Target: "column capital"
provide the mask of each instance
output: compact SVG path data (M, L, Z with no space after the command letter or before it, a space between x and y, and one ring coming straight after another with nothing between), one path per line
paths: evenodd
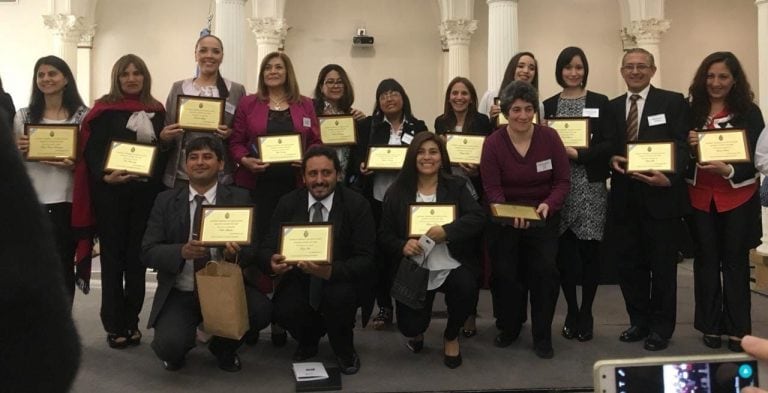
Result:
M96 33L96 29L97 25L93 24L95 25L86 26L82 29L80 33L78 47L81 48L92 48L93 39Z
M477 20L456 19L454 20L445 20L439 26L441 37L444 37L448 46L455 45L469 45L472 34L477 30Z
M52 15L43 15L43 21L45 26L56 36L58 36L65 40L71 40L76 41L80 39L80 34L84 27L85 18L71 14L56 14Z
M636 39L634 35L630 33L628 28L625 27L620 30L620 37L622 41L622 48L625 50L637 47Z
M658 43L660 41L662 34L666 32L669 29L671 21L666 19L662 19L650 18L652 19L637 20L633 20L630 29L631 33L637 42L643 41L644 42Z
M247 19L252 32L254 33L257 42L272 42L279 45L286 39L289 27L285 18L261 17L257 18L249 18Z

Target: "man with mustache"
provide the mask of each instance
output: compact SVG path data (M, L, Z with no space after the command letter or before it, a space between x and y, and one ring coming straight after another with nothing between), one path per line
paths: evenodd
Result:
M341 167L335 149L315 145L305 153L302 162L302 176L306 187L292 191L280 199L270 222L270 230L259 250L258 259L263 271L280 277L273 300L274 306L273 321L285 328L300 343L294 355L294 361L303 361L317 355L319 339L326 333L343 374L356 374L360 367L360 361L353 344L353 332L357 307L362 306L362 320L364 326L370 315L373 305L373 285L375 278L374 252L375 248L375 226L370 206L365 198L337 183ZM332 263L327 265L303 261L296 264L284 264L285 256L278 254L281 223L327 222L333 225Z

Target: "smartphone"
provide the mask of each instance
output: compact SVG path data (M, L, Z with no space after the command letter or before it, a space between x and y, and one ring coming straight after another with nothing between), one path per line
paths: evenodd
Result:
M759 386L761 380L768 385L768 375L765 364L758 365L758 361L746 354L722 354L718 355L662 357L654 357L627 359L601 360L594 364L594 393L686 393L690 392L715 393L739 393L742 387Z

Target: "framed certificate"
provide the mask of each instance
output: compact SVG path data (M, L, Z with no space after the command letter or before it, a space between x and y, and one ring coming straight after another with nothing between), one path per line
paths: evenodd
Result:
M113 140L110 145L105 162L104 172L111 172L117 170L124 170L128 173L147 177L151 176L154 165L157 148L155 145L136 142Z
M201 209L202 216L200 220L199 239L204 245L224 245L228 242L233 242L242 245L246 245L251 243L252 235L252 225L254 217L254 208L251 206L227 206L203 205Z
M409 204L408 231L408 237L413 237L417 238L427 233L430 228L434 226L441 226L455 221L456 215L456 206L452 204L419 203Z
M303 157L303 150L301 134L297 133L284 134L261 136L258 137L258 149L262 162L267 163L286 163L290 162L301 161Z
M45 124L24 124L24 134L29 137L29 149L26 155L27 161L60 161L66 159L75 160L77 149L77 138L79 125L75 124L59 124L55 125Z
M536 207L527 205L504 203L491 203L490 206L493 217L498 219L507 220L518 218L533 221L542 221L542 218L536 210Z
M575 148L588 148L589 146L590 135L589 128L589 117L576 117L574 118L554 118L548 120L548 126L556 130L565 146Z
M356 123L354 119L351 115L334 115L332 116L319 116L318 118L320 129L320 134L321 140L324 145L336 146L355 145L357 141Z
M400 170L404 163L407 150L407 146L381 145L383 146L373 146L369 147L368 156L366 163L366 168L370 170Z
M205 131L214 132L220 124L224 124L225 100L221 98L181 95L177 95L177 104L176 121L184 130Z
M627 143L627 173L648 171L655 170L663 172L675 172L675 143L670 141L668 142Z
M482 153L483 144L485 140L485 136L476 134L464 133L446 133L446 147L451 163L480 164Z
M745 129L717 129L715 130L703 130L698 133L699 142L697 146L698 154L698 162L720 161L731 163L751 161Z
M332 224L326 223L303 223L299 224L282 224L279 249L279 254L285 257L284 263L296 263L302 261L312 262L318 264L330 264L332 260L333 236L333 228Z

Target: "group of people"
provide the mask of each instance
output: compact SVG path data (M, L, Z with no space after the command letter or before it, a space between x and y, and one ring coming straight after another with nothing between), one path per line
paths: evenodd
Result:
M584 341L593 339L593 304L603 262L615 264L631 325L618 339L625 342L642 341L650 352L666 348L675 328L676 276L680 234L690 229L697 244L695 259L695 324L707 346L717 349L727 335L729 349L741 351L740 338L751 333L748 254L760 236L757 171L752 163L695 162L695 149L701 129L744 128L752 155L765 124L739 60L729 52L716 52L704 59L694 77L687 97L649 84L656 70L653 55L639 48L626 51L620 71L628 92L613 99L586 89L590 64L580 48L565 47L556 60L555 77L563 91L541 102L538 93L538 62L530 51L512 57L499 89L486 93L481 100L470 80L458 76L447 85L443 114L436 118L432 132L414 114L406 90L394 79L381 80L375 92L376 104L370 117L355 108L353 86L344 68L331 63L319 72L313 100L300 94L291 59L282 52L269 53L260 64L257 93L247 95L244 86L221 76L222 40L209 34L196 41L194 53L200 74L174 83L164 106L151 95L151 75L143 59L125 54L113 65L110 91L87 108L80 97L70 67L56 56L44 56L35 64L30 104L17 112L14 123L18 150L24 155L30 147L24 124L80 124L76 160L27 162L27 170L52 226L71 303L75 286L73 261L82 260L94 233L100 240L102 293L101 317L109 347L122 348L140 343L139 315L144 301L146 268L157 269L158 286L147 327L156 329L151 347L169 371L183 367L186 353L195 346L202 320L194 275L209 259L239 262L245 274L250 331L239 340L213 336L208 347L224 371L241 369L237 348L271 323L273 343L285 344L286 331L299 343L293 357L297 362L316 356L320 338L326 334L343 373L356 374L361 364L352 339L357 309L362 307L361 324L380 329L396 323L412 352L422 351L436 293L443 291L449 315L443 335L443 363L451 369L462 365L459 336L475 336L478 295L484 271L489 268L498 347L508 347L518 338L530 312L535 355L553 358L552 322L561 287L568 306L562 337ZM416 203L455 205L455 221L430 228L425 235L436 243L422 266L429 270L424 308L413 307L390 298L391 283L403 259L424 256L423 246L408 230L409 205ZM254 205L252 244L205 247L196 233L202 205ZM279 249L281 223L326 222L333 223L333 262L327 265L308 262L288 264ZM213 132L186 131L175 121L178 95L217 97L225 100L223 123ZM119 170L105 172L105 158L114 139L158 145L152 174L142 177ZM673 140L676 171L626 172L627 142ZM288 132L300 134L304 158L286 165L262 162L256 138ZM317 116L349 114L356 120L356 145L324 147ZM485 135L480 164L452 164L445 144L447 132ZM566 147L547 119L589 117L589 147ZM404 163L400 170L372 170L366 166L369 146L407 146ZM532 206L542 220L497 219L488 207L499 202Z

